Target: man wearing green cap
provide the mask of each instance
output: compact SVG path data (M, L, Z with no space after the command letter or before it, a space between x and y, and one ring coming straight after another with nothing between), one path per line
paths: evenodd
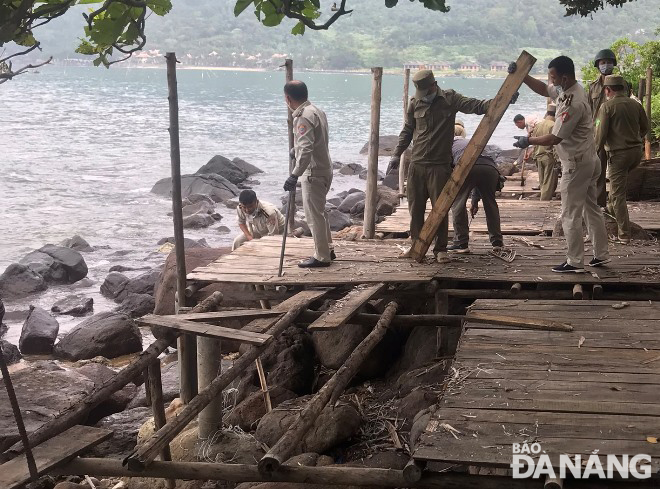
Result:
M608 212L616 217L618 232L618 241L628 243L631 237L630 230L630 224L626 200L628 173L641 163L643 139L649 128L649 122L645 112L640 104L626 95L624 78L617 75L607 75L603 83L606 100L601 106L595 122L596 147L599 151L603 150L607 152L609 172L610 188L608 203Z
M399 137L399 142L393 153L392 160L398 160L413 140L411 164L408 171L407 196L411 218L410 229L412 240L417 239L424 223L426 204L429 197L434 205L450 176L452 169L452 145L454 137L456 112L484 115L492 101L466 97L452 90L444 90L439 88L431 70L420 70L412 77L416 90L409 103L404 126ZM446 216L438 229L433 252L438 262L447 261L448 221ZM410 256L408 251L403 257Z

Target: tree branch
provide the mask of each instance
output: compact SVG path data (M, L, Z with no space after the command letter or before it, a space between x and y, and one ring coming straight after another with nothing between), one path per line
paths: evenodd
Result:
M287 17L299 20L301 22L307 27L313 30L326 30L343 15L351 14L354 10L346 10L345 8L347 0L342 0L339 9L325 23L320 25L315 23L314 21L297 12L291 11L290 0L284 0L283 4L284 6L282 12Z
M16 56L19 56L27 54L34 50L38 48L41 50L39 41L36 44L29 48L24 51L15 53L4 58L0 59L0 63L6 62L8 60Z
M0 72L0 84L4 83L10 80L14 77L24 73L28 70L37 68L42 66L51 62L53 58L52 59L52 55L49 59L41 63L34 65L30 64L23 67L15 71L11 71L11 66L8 71L4 72Z

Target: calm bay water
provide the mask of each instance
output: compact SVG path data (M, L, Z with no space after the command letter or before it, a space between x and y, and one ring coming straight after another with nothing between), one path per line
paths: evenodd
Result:
M0 154L0 271L33 249L79 234L95 246L107 247L84 255L90 269L88 284L76 291L95 298L95 312L115 306L100 296L97 290L111 265L154 266L164 261L155 244L160 238L173 235L169 201L148 192L156 181L170 173L166 71L159 69L92 68L47 66L38 73L24 75L0 86L0 128L2 139ZM262 199L279 203L288 168L286 110L282 94L284 72L239 72L196 70L178 70L182 173L193 173L215 154L242 158L264 170L255 189ZM371 75L351 74L300 73L295 75L310 85L310 99L326 111L331 131L331 155L336 161L366 164L366 156L358 154L369 135ZM402 77L384 75L381 117L381 135L397 134L402 124ZM514 113L541 113L546 101L524 89L517 105L509 109L490 142L509 149L513 135L523 134L511 123ZM497 92L502 80L446 78L438 80L443 88L453 88L467 96L490 98ZM237 228L233 212L219 204L218 211L225 217L220 223L231 228L233 234L221 235L214 228L186 233L187 238L205 238L212 246L230 243ZM9 310L23 310L32 302L48 309L56 299L72 291L68 287L53 287L43 294L7 304ZM366 182L355 177L336 176L332 194L351 187L363 187ZM473 133L481 117L461 114L469 134ZM20 331L10 322L9 341L15 341ZM62 320L62 332L80 320ZM384 171L388 158L381 158L380 166Z

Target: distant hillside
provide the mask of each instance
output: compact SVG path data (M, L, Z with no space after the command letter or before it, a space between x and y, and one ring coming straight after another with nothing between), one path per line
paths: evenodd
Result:
M294 22L288 19L275 29L261 26L249 10L236 19L233 14L234 0L173 0L174 8L165 18L152 17L147 21L148 49L175 50L179 55L206 56L198 64L212 64L250 66L276 64L279 60L273 54L292 56L298 68L349 69L373 66L399 67L408 61L447 61L453 64L465 61L472 61L484 64L493 61L506 61L516 56L523 47L533 53L542 63L537 63L541 69L551 57L561 53L571 55L577 62L585 62L599 50L618 38L626 36L642 41L654 38L654 32L660 25L660 10L657 0L638 0L619 9L609 8L594 14L592 18L564 17L564 10L557 0L449 0L451 11L445 14L424 9L418 2L400 2L396 8L386 9L383 0L348 0L355 13L341 19L326 32L308 31L303 37L289 34ZM48 51L58 55L71 55L75 45L75 36L81 31L82 19L69 15L43 28L39 37Z

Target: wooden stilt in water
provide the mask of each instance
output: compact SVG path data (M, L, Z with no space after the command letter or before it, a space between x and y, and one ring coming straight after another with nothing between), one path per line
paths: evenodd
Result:
M150 364L148 370L151 404L154 417L154 423L156 431L166 425L166 418L163 398L160 360L154 359ZM162 450L160 456L162 461L172 461L169 443ZM166 483L168 489L174 489L175 485L175 480L169 478Z
M372 68L373 77L372 86L371 109L371 121L367 175L366 193L364 219L364 236L368 239L373 239L375 234L377 194L379 138L381 95L382 77L382 67Z
M405 182L407 171L404 154L402 154L400 158L399 167L399 190L400 202L401 204L405 195ZM411 69L407 68L404 71L403 98L403 116L404 124L406 119L409 101L409 92L410 70Z
M215 378L221 374L221 340L217 338L197 336L198 389L201 393ZM223 411L222 396L217 396L198 415L199 437L203 439L207 439L213 435L222 425L222 417Z
M580 284L575 284L573 287L572 295L573 293L573 299L579 300L583 298L584 295L583 290L583 286Z
M652 78L653 74L652 69L649 65L646 72L646 89L645 108L650 127L651 115L652 89ZM648 134L646 135L645 142L645 159L650 160L651 156L650 129Z

